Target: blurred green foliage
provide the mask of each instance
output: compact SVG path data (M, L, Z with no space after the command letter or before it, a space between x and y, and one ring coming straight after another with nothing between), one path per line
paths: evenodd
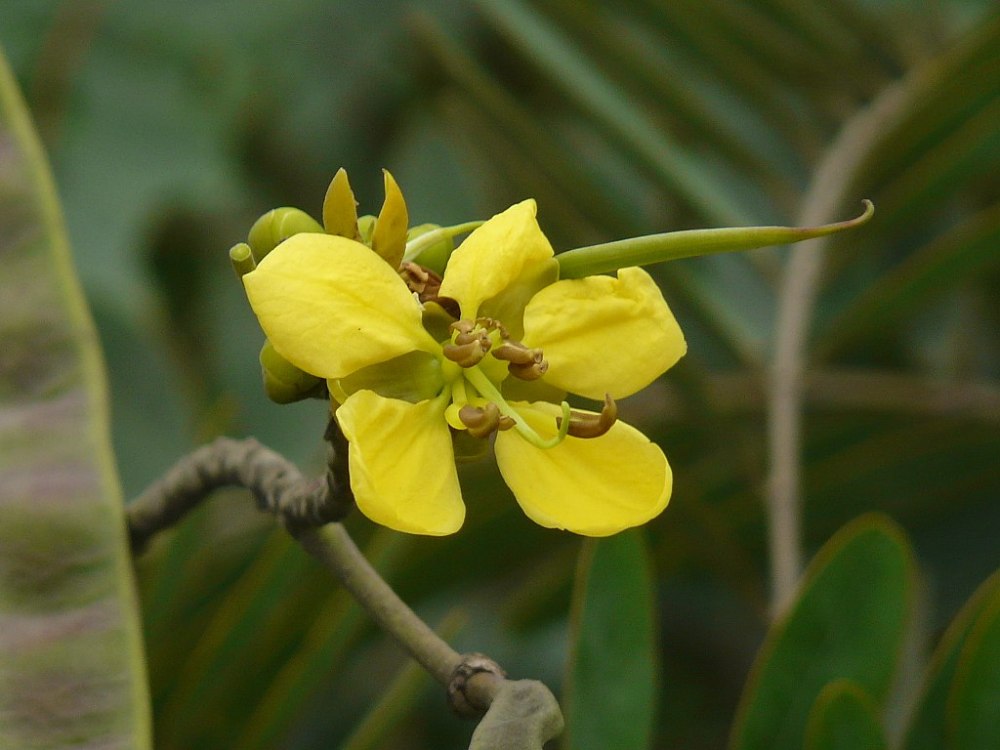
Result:
M228 266L226 251L262 212L279 205L299 205L318 215L326 184L339 165L348 168L364 214L381 204L381 166L389 167L405 191L413 224L481 219L528 195L538 198L541 225L560 249L644 233L734 223L795 223L834 140L873 102L902 89L902 103L881 126L870 157L846 177L851 196L836 219L854 215L863 196L876 201L877 217L866 227L833 240L810 337L804 456L806 544L812 552L857 513L874 509L891 514L911 538L923 577L895 685L878 687L879 721L889 738L898 737L920 684L921 661L963 602L997 566L1000 519L1000 253L1000 16L988 0L873 3L861 0L659 1L484 0L480 2L200 2L5 0L0 34L51 158L81 279L98 324L111 379L114 442L126 495L133 495L184 452L214 434L251 434L306 465L319 466L325 413L318 402L277 407L262 396L257 360L261 336ZM689 355L659 383L622 406L623 415L663 445L676 475L673 504L646 532L655 584L659 693L652 747L716 748L724 743L768 619L763 491L767 471L765 389L784 250L674 262L654 271L689 340ZM297 548L235 492L200 511L138 562L158 748L319 748L347 740L404 664L398 652ZM516 677L539 677L559 693L570 643L568 617L580 540L529 525L488 463L466 468L470 518L461 534L445 540L401 538L354 518L350 525L392 585L432 623L459 607L466 619L456 646L490 653ZM977 674L966 649L996 650L996 606L963 620L977 637L949 634L931 666L941 698L918 716L947 737L956 719L934 713L990 706L990 674L961 678L969 700L955 697L951 673ZM397 704L369 747L459 747L472 729L447 715L437 687L410 687L404 676ZM863 732L873 686L852 684L799 713L823 748L838 746L822 735L825 712L849 713ZM969 718L956 747L975 747L988 715ZM855 574L846 606L870 583Z

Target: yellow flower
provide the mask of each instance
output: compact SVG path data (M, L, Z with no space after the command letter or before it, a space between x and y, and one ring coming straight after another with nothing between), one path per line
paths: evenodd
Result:
M457 439L482 440L496 433L495 454L501 473L526 515L541 525L593 536L609 535L652 519L667 506L673 479L662 450L634 428L617 420L614 401L644 388L678 360L686 350L683 335L654 281L641 268L622 268L617 275L558 280L552 248L536 222L533 200L515 205L481 225L451 255L442 279L409 262L400 271L356 239L328 234L298 233L277 246L243 279L249 300L272 346L283 357L306 372L325 379L338 405L334 413L348 441L351 486L359 509L373 521L404 532L439 535L457 532L466 515L454 463ZM566 392L605 402L601 412L572 411L562 399Z

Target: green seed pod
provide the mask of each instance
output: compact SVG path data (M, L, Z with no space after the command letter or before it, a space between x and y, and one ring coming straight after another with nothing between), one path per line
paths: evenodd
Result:
M259 218L251 228L248 237L248 242L253 252L254 258L258 263L275 247L286 239L298 233L323 233L325 229L321 225L300 209L289 207L284 207L271 210Z
M324 380L303 371L292 364L275 351L269 341L265 341L259 355L266 394L273 401L280 404L286 404L312 397L322 397L326 385Z
M439 240L420 249L412 259L412 261L441 275L444 271L448 260L455 247L453 237L449 236L443 236ZM407 234L407 243L434 230L440 229L440 225L432 224L422 224L410 228Z

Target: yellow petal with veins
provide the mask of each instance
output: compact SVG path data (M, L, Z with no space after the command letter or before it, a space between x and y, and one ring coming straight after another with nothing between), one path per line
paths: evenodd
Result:
M483 302L496 296L526 278L533 278L544 272L547 267L554 264L552 247L535 220L536 203L529 199L515 205L490 219L471 233L452 254L447 265L440 291L441 296L453 298L460 303L463 317L470 319L474 318Z
M279 245L251 272L242 277L250 303L266 335L277 352L303 371L324 378L342 378L363 367L382 362L415 350L435 352L438 346L421 325L421 308L397 273L368 248L360 243L337 236L304 233L295 235Z
M587 536L607 536L644 523L658 515L667 505L672 490L672 473L663 452L636 429L619 421L603 436L591 439L568 437L553 448L541 449L527 442L514 429L498 433L495 446L497 463L504 478L524 512L539 525L567 530ZM522 417L544 438L555 433L555 418L560 408L548 403L524 404L515 405Z
M599 276L559 281L539 291L528 304L524 313L524 344L543 350L550 367L544 378L549 385L601 401L607 392L614 398L623 398L645 387L676 363L686 351L684 336L654 280L642 268L620 268L617 277Z
M380 396L371 391L359 391L348 398L336 411L336 417L349 443L349 466L351 487L358 507L372 521L401 532L429 535L444 535L456 532L464 522L465 510L460 491L452 449L451 436L443 416L444 402L436 400L423 401L416 404Z

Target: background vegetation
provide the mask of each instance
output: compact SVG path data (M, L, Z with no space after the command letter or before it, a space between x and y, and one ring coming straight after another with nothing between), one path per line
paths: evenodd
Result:
M322 404L276 407L263 397L256 357L262 339L225 255L260 213L282 204L318 212L327 183L338 166L347 168L364 213L381 205L381 167L389 167L405 191L414 222L450 223L488 216L523 197L536 196L543 228L559 250L643 233L728 224L789 224L847 218L867 196L878 208L869 226L833 239L808 267L782 249L680 261L653 270L690 341L687 358L646 393L622 404L624 415L663 445L675 472L674 500L664 515L608 556L611 574L603 579L596 551L576 538L530 525L488 462L463 469L470 514L464 532L445 540L401 537L353 517L348 525L399 593L461 649L489 652L516 677L535 677L587 704L578 670L592 613L620 612L605 628L632 627L623 647L656 668L620 683L646 729L622 747L713 748L724 744L771 612L768 498L774 496L775 445L798 467L796 441L775 444L775 405L784 397L801 419L802 542L807 557L857 514L878 509L898 522L912 543L920 578L896 608L908 612L903 664L876 702L891 739L900 737L929 647L1000 560L1000 304L1000 16L986 0L872 3L855 0L675 1L483 0L479 2L131 2L6 0L0 13L0 36L51 161L77 267L99 332L110 379L113 442L125 497L133 496L183 453L214 435L253 435L305 466L321 467ZM439 689L413 670L293 542L236 492L198 512L136 563L158 748L459 747L472 728L447 714ZM839 612L884 580L863 566L845 579ZM569 709L571 738L585 738L586 711ZM884 521L871 522L893 540L907 570L905 543ZM897 609L887 604L864 611L880 623ZM369 712L394 687L374 721Z

